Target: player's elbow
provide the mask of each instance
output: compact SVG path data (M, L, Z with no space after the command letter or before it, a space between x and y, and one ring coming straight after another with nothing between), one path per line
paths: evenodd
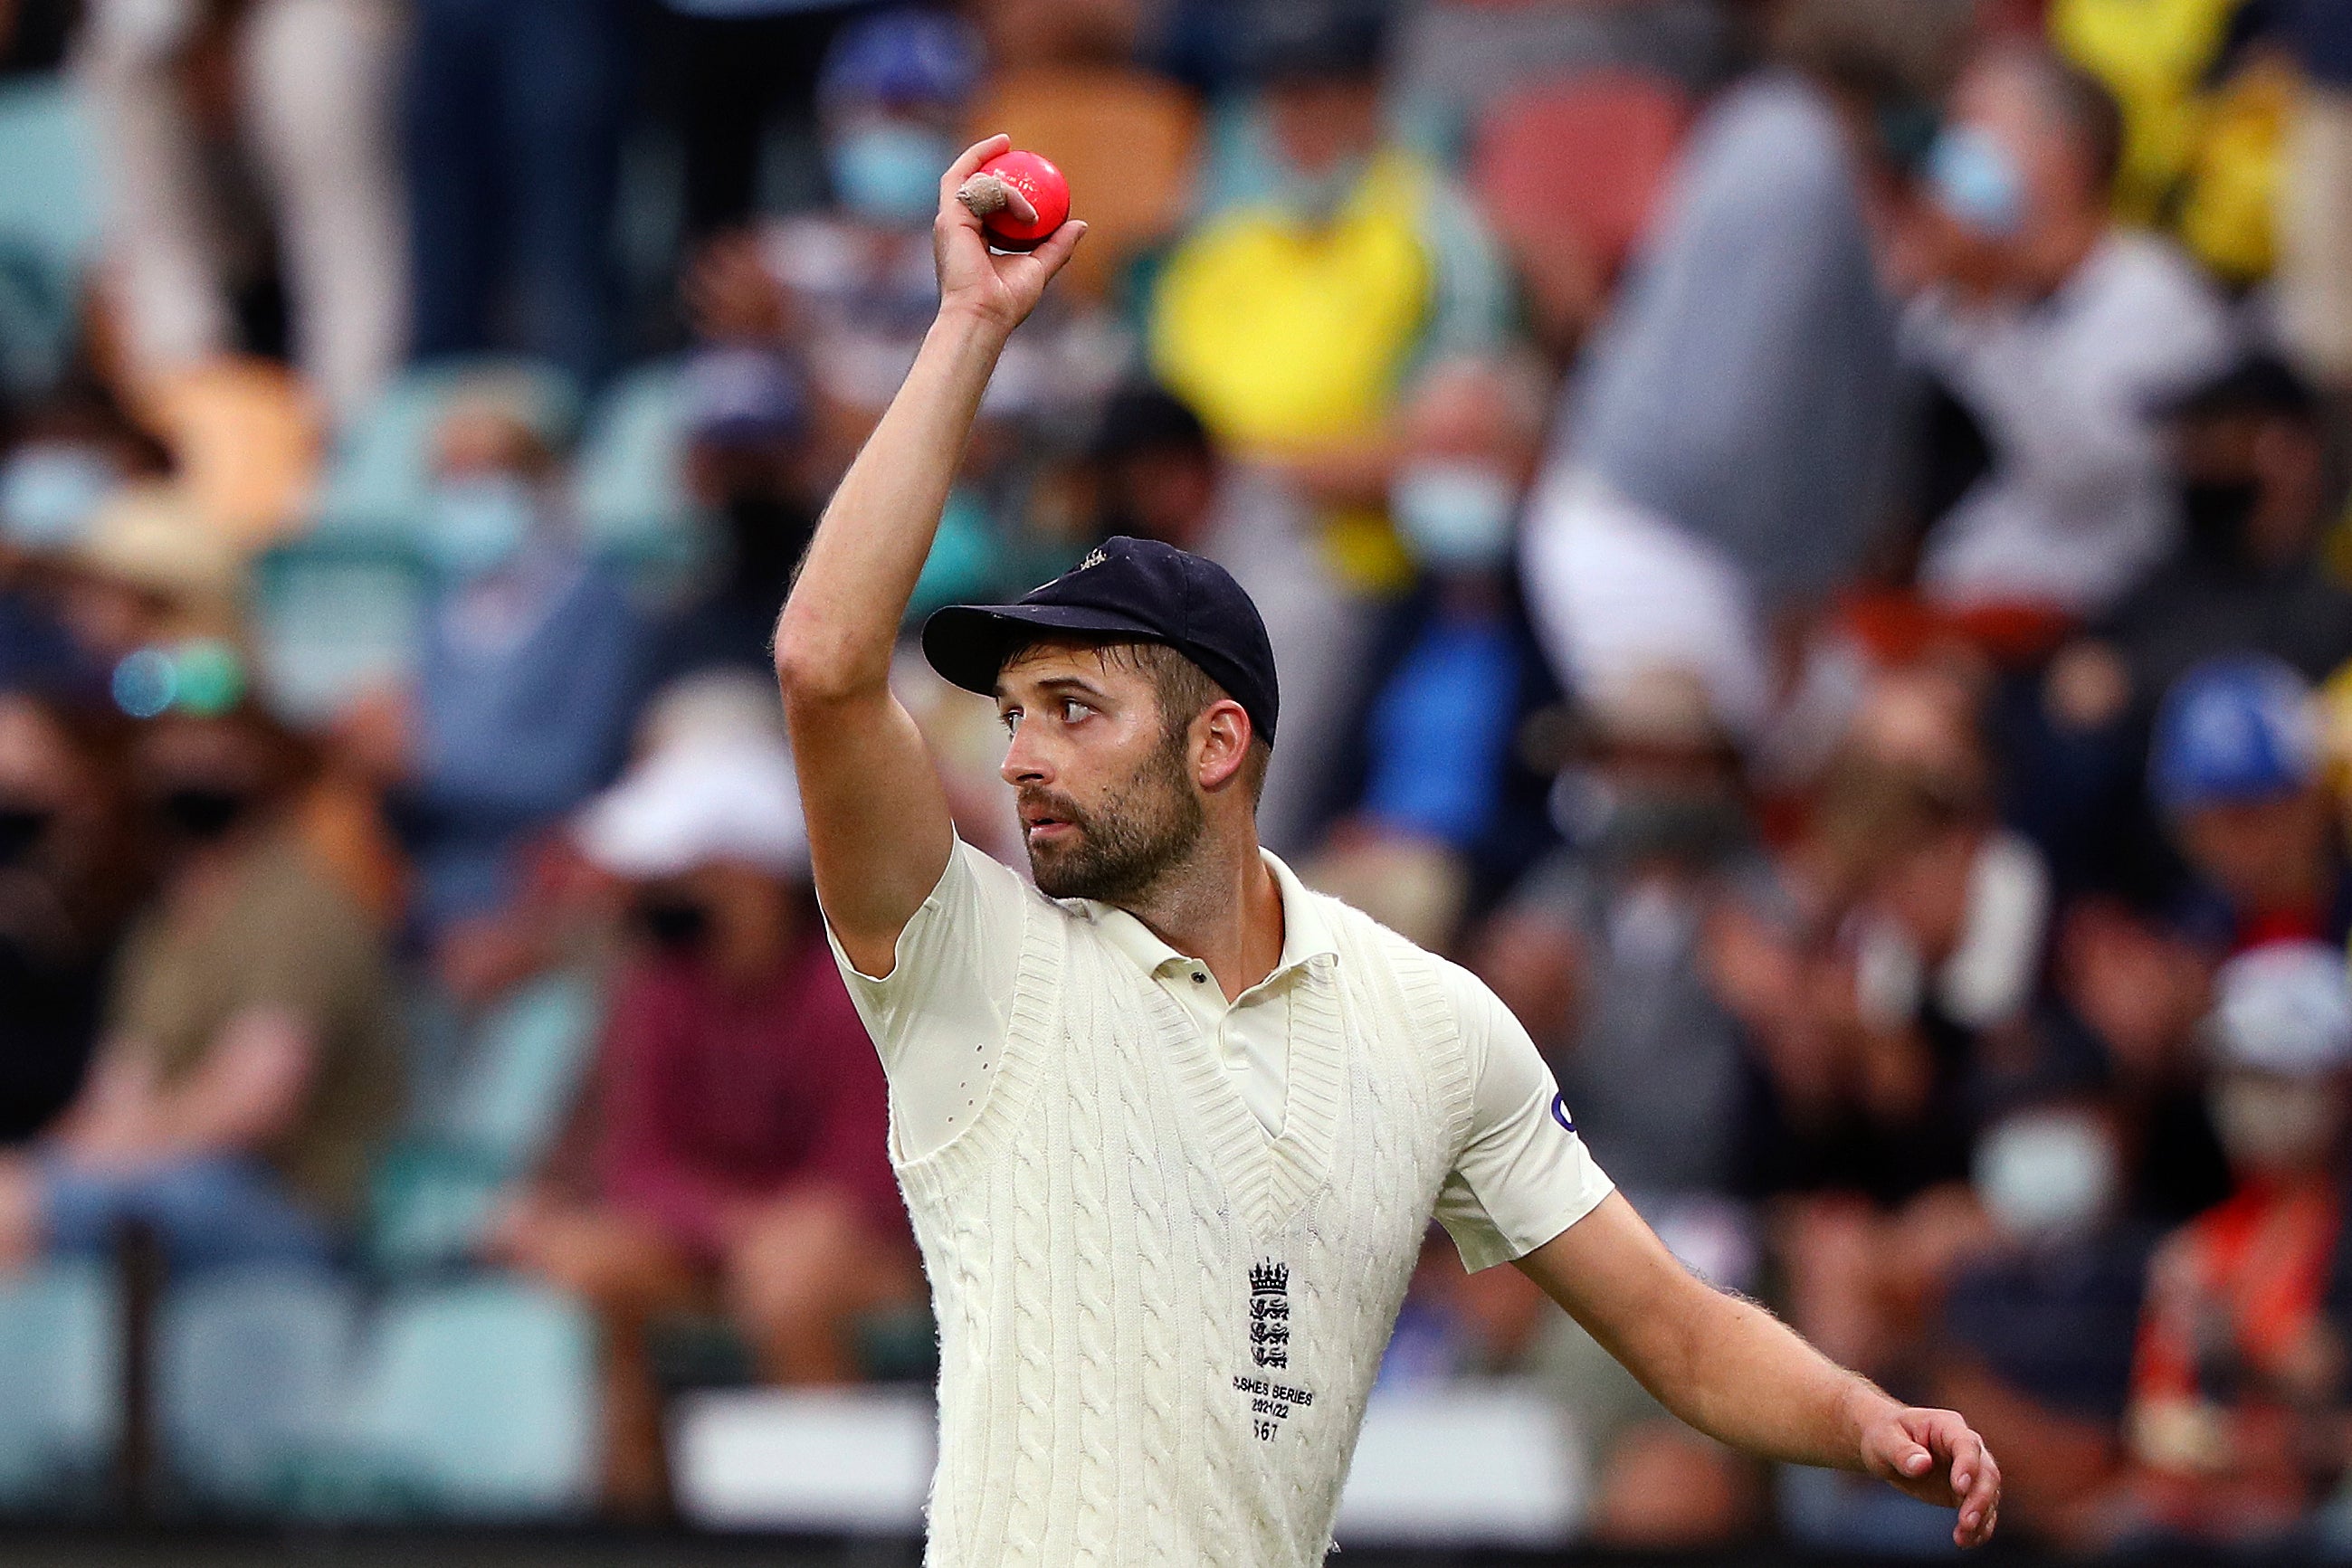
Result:
M878 662L861 658L836 635L793 614L789 607L779 623L772 652L774 671L787 707L818 707L835 705L887 684L887 654Z

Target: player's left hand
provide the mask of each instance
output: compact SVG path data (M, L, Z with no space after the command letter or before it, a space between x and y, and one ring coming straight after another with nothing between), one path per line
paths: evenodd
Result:
M1903 1407L1882 1416L1863 1430L1862 1457L1864 1469L1906 1493L1932 1504L1958 1510L1952 1539L1961 1547L1979 1546L1991 1538L1997 1524L2001 1485L1999 1468L1981 1438L1956 1411Z
M983 225L957 197L962 183L990 159L1010 149L1010 139L1000 132L969 147L942 177L932 236L943 311L968 310L1009 334L1037 306L1047 283L1067 260L1087 226L1081 220L1067 220L1032 252L999 255L991 250ZM1037 213L1016 189L1008 193L1013 216L1033 222Z

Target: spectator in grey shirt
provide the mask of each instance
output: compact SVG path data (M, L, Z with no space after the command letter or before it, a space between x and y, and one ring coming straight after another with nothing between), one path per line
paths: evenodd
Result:
M1567 685L1590 687L1649 665L1673 664L1699 673L1718 712L1738 734L1754 735L1773 695L1763 628L1853 569L1873 522L1895 382L1895 309L1879 279L1867 211L1891 182L1892 163L1878 128L1931 77L1938 9L1843 4L1784 11L1783 64L1729 90L1695 131L1663 222L1573 389L1558 453L1536 503L1525 559L1530 606Z

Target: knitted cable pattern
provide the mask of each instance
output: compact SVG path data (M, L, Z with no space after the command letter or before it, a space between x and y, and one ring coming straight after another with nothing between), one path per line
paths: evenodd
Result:
M1268 1139L1185 1011L1079 916L1040 898L1028 922L1008 1035L972 1124L899 1172L937 1298L941 1335L941 1443L926 1562L933 1568L1003 1564L1302 1568L1322 1558L1366 1399L1440 1186L1461 1148L1453 1082L1468 1082L1460 1050L1433 960L1341 906L1330 905L1340 956L1294 979L1288 1096L1281 1136ZM1253 1270L1281 1269L1288 1340L1276 1346L1252 1339Z

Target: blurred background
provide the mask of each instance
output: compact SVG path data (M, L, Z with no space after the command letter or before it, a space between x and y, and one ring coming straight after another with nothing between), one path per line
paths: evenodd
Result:
M929 322L937 174L969 139L996 130L1062 163L1093 232L994 381L914 606L1023 591L1115 531L1161 538L1224 561L1265 610L1286 685L1264 830L1306 876L1478 971L1535 1033L1600 1158L1682 1257L1910 1399L1963 1407L2004 1461L2004 1535L2053 1555L2213 1546L2352 1556L2352 5L2321 0L995 0L930 8L805 0L5 0L0 49L0 1559L241 1563L290 1539L360 1559L912 1562L930 1457L932 1325L885 1153L884 1082L821 939L765 643L796 555ZM1468 1277L1433 1244L1388 1356L1339 1531L1351 1558L1589 1548L1942 1555L1949 1520L1847 1477L1762 1468L1682 1429L1512 1270ZM968 839L1018 862L992 712L905 667Z

